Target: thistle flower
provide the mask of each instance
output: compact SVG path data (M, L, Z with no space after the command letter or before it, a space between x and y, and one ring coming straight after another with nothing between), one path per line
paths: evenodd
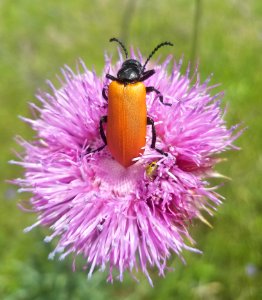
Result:
M19 178L13 181L20 186L19 192L31 192L30 207L38 216L37 222L25 230L29 231L36 226L50 227L52 234L45 238L46 243L56 238L58 244L49 257L53 258L57 253L63 259L70 254L84 257L90 278L95 268L108 271L108 280L113 281L113 271L117 270L119 280L123 280L124 271L129 270L133 276L135 271L142 270L152 285L148 268L157 267L160 275L164 275L168 260L173 252L183 260L182 253L183 249L197 252L201 252L194 248L194 242L188 231L192 219L199 218L205 221L202 211L212 214L223 198L206 181L206 177L219 176L212 168L220 160L215 155L234 147L232 143L240 133L235 131L236 127L227 130L220 103L224 93L211 94L213 87L209 85L210 78L201 83L198 71L190 78L188 68L185 74L181 74L182 58L177 65L170 56L160 65L153 66L157 73L145 81L146 86L155 86L171 106L165 106L152 94L147 95L147 113L155 121L157 136L157 147L163 150L169 155L165 156L150 148L151 130L147 131L147 141L143 155L136 158L136 162L128 168L123 167L113 159L107 147L98 152L90 152L89 149L95 149L103 145L99 132L99 123L100 117L107 114L107 102L103 99L101 91L108 81L105 77L106 73L116 74L122 62L121 56L115 66L111 64L111 60L107 57L102 77L98 77L94 71L88 70L82 61L78 62L76 75L70 68L66 67L62 70L63 78L60 89L56 89L52 83L48 82L51 89L50 93L43 92L36 95L41 105L29 104L35 113L33 119L20 117L32 127L36 134L35 139L29 142L19 137L16 141L25 149L19 160L10 162L21 165L25 169L24 178ZM167 70L170 63L174 64L170 76ZM131 56L135 58L133 51Z

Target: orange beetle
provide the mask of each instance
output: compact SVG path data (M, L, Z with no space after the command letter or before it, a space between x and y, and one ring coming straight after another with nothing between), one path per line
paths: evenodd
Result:
M110 42L114 41L118 42L124 51L126 58L117 74L117 78L107 73L106 78L112 80L108 87L108 93L104 87L102 94L105 100L108 101L108 115L100 118L100 135L105 144L93 152L102 150L107 144L110 152L116 161L126 168L134 163L133 159L143 153L143 148L146 143L146 125L152 125L152 138L151 147L160 153L165 154L162 150L155 147L156 141L156 133L153 119L147 116L146 103L146 93L154 91L164 105L172 105L163 102L163 97L159 91L152 86L146 87L143 82L154 74L155 70L151 70L145 71L146 65L155 52L161 47L167 45L174 45L169 42L165 42L158 45L151 53L143 66L138 60L132 59L127 59L128 53L124 45L117 38L111 38ZM103 123L107 123L106 130L106 135L104 131Z

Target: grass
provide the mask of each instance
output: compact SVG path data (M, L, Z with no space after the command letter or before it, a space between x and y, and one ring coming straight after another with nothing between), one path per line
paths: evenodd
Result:
M35 216L21 213L16 206L18 200L27 196L17 195L13 187L5 183L4 180L22 176L22 169L8 165L7 161L14 158L11 148L18 149L12 137L18 134L28 138L32 138L32 131L18 119L16 115L29 115L27 102L34 100L34 94L38 88L46 89L45 79L55 80L60 68L66 63L74 69L77 58L81 57L90 69L94 67L99 73L102 68L104 50L115 54L114 49L107 41L112 36L123 37L128 44L132 44L146 54L160 41L169 40L175 42L174 55L177 60L184 53L186 62L191 56L193 35L194 2L189 0L161 1L135 1L135 6L131 10L125 9L128 1L92 1L78 0L72 1L31 0L4 1L0 2L0 69L1 73L0 88L0 127L2 139L0 161L1 198L0 205L0 298L9 300L26 299L158 299L260 299L262 292L262 237L261 233L262 221L261 179L262 169L261 139L262 127L261 116L262 108L261 93L262 45L261 26L262 4L260 0L238 1L202 1L202 5L197 52L202 79L214 72L213 83L220 82L226 91L224 103L229 103L227 118L229 125L242 122L249 128L236 143L243 150L226 154L228 161L217 168L232 179L219 190L227 199L211 222L215 226L212 230L199 223L195 224L191 231L200 249L205 252L202 256L185 252L187 266L175 259L169 263L177 269L167 274L165 278L160 278L152 271L156 288L151 288L145 279L141 276L139 285L126 275L124 283L106 284L104 274L96 273L92 281L87 281L84 272L71 273L71 261L48 261L47 257L52 247L42 242L46 232L38 229L26 235L21 230L35 221ZM163 58L171 49L163 50ZM125 24L127 16L129 21Z

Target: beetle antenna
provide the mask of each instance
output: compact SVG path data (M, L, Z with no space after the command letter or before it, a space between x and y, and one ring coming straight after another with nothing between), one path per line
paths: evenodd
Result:
M119 44L123 50L125 54L127 60L128 56L128 53L126 49L126 48L123 43L116 38L112 38L108 41L113 42L114 41L118 43L119 43Z
M174 45L170 42L165 42L161 43L155 47L155 48L151 53L147 59L144 65L143 66L142 73L143 73L147 64L152 57L158 50L160 48L163 46L172 46Z

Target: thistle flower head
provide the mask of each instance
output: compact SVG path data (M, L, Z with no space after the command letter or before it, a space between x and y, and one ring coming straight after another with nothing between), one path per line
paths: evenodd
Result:
M47 93L43 92L36 95L41 105L29 104L35 113L32 119L22 117L35 131L35 139L30 142L18 137L17 142L25 149L20 161L12 162L25 167L24 177L14 180L20 187L20 192L32 192L30 204L38 219L27 231L36 226L50 227L51 233L44 241L50 241L57 237L57 246L50 255L50 259L57 254L63 259L69 254L80 255L85 258L90 278L95 268L107 269L109 274L108 280L112 281L114 268L118 271L118 279L122 280L124 271L128 270L133 274L138 270L142 270L150 281L149 268L156 266L162 276L167 268L167 261L173 253L182 258L181 254L184 249L198 252L193 246L194 242L188 233L188 226L194 218L202 218L202 210L211 213L221 201L222 197L211 188L206 180L207 176L217 176L212 167L220 160L215 155L233 147L232 142L240 134L235 132L235 128L227 129L220 104L223 93L212 93L213 86L209 85L210 78L201 83L198 71L190 78L188 68L185 74L181 74L182 60L176 64L170 56L160 65L154 65L156 74L145 81L145 86L155 86L171 106L164 106L153 93L146 96L147 113L155 122L157 139L156 146L168 155L163 155L150 147L152 135L150 128L147 129L146 144L143 154L135 158L135 163L126 169L115 161L107 147L100 151L90 153L89 149L96 149L103 145L99 132L99 121L102 115L107 115L107 103L102 96L102 88L110 82L105 77L106 73L116 74L122 62L121 56L115 66L107 56L102 77L98 77L95 72L87 69L83 62L78 63L76 74L68 66L62 70L63 78L58 89L49 81L51 92ZM171 74L166 70L172 64Z

